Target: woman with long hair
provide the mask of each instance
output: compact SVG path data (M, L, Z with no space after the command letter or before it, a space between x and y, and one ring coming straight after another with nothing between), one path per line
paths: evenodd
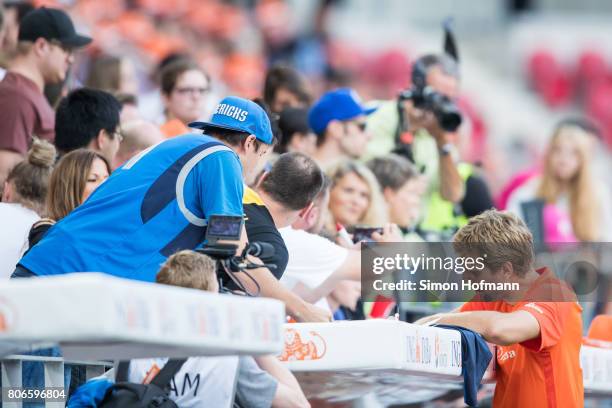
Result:
M379 184L375 176L369 168L356 161L343 161L327 170L331 183L329 205L329 214L330 218L327 223L328 233L335 233L337 224L351 228L358 226L382 228L382 233L375 232L368 238L380 242L402 242L402 236L396 224L390 224L388 215ZM361 286L360 282L348 281L341 281L328 296L327 299L336 320L346 319L357 320L365 318L363 302L359 299ZM349 243L343 243L341 239L337 237L339 245L351 247Z
M46 213L47 217L37 222L30 231L29 238L30 248L41 239L51 226L66 216L86 200L93 191L109 176L111 169L107 160L97 152L86 149L78 149L65 155L57 164L50 177L46 206Z
M374 174L364 165L356 161L344 161L328 169L327 173L331 181L329 208L331 218L327 223L330 230L335 231L336 222L350 228L359 225L371 227L381 227L389 222L380 188Z
M423 241L414 229L419 220L423 201L423 196L426 187L414 165L407 158L394 154L384 156L371 159L366 164L376 177L385 201L390 221L398 225L402 230L404 241Z
M508 206L509 210L523 216L523 204L537 199L543 203L542 215L544 240L548 242L608 241L612 234L612 210L607 189L596 182L591 169L591 157L592 143L589 135L580 127L572 125L566 125L558 128L553 135L544 154L542 173L514 192L509 200Z

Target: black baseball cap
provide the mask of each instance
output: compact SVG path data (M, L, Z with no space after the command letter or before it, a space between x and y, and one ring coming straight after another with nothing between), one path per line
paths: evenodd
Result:
M52 8L41 7L30 12L24 17L20 24L18 38L19 41L35 41L39 38L43 38L49 40L57 40L63 45L71 47L81 47L89 44L92 40L91 38L77 34L71 19L63 10Z

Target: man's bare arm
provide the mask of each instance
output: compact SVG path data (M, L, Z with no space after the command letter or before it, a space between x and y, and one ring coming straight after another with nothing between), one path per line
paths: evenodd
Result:
M259 286L261 296L277 299L283 301L287 309L287 313L300 322L326 322L331 321L331 315L328 311L315 306L307 302L283 286L267 268L250 269L248 272L255 280ZM250 293L257 291L257 287L253 281L243 273L239 272L234 274ZM255 258L250 258L256 263L262 263Z
M435 120L433 127L429 129L436 142L439 153L439 179L440 183L439 187L440 195L443 199L454 203L458 203L463 199L465 191L464 182L458 170L457 164L453 156L452 152L443 153L442 150L448 146L453 134L444 131Z
M361 277L361 255L360 251L354 250L349 250L346 258L339 268L335 270L332 274L317 287L310 289L301 284L298 290L293 289L307 302L314 303L327 296L335 289L339 282L346 280L360 281Z
M457 165L451 154L440 154L439 159L440 195L445 200L455 203L460 202L464 196L464 183L462 178L458 171Z
M439 178L440 184L439 189L441 197L446 200L454 203L458 203L463 199L464 193L464 184L452 154L439 154ZM444 131L433 114L414 107L412 101L405 101L404 106L405 112L407 116L411 131L415 133L424 128L434 139L439 150L451 141L452 137L451 133Z
M467 328L481 334L488 342L504 346L518 343L538 337L540 334L540 326L536 318L526 311L519 310L511 313L504 313L492 311L474 311L454 313L444 313L426 317L414 323L421 324L436 320L438 324L454 325Z
M254 358L260 368L268 373L278 381L278 387L272 403L272 407L308 407L310 406L295 376L273 356L260 356Z

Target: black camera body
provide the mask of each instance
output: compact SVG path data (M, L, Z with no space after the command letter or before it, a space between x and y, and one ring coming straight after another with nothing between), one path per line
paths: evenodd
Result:
M400 93L399 102L411 100L416 108L432 112L442 129L449 132L455 132L462 122L462 116L458 107L452 100L445 95L436 91L432 88L428 86L414 86Z
M413 64L411 78L412 86L399 94L398 101L399 106L406 100L411 100L415 107L427 111L432 112L442 129L449 132L455 132L462 122L462 116L458 107L448 96L436 91L427 84L428 73L432 67L438 66L442 68L443 72L453 76L458 76L458 66L456 60L446 55L426 55L417 59ZM400 110L400 115L404 114Z
M249 293L237 279L232 274L238 272L245 272L249 269L264 267L271 269L276 268L276 265L267 264L259 265L248 261L247 256L250 255L257 257L269 257L274 255L274 247L268 243L258 242L249 243L240 255L236 255L239 245L231 243L218 243L223 240L236 242L240 240L244 219L240 216L231 216L211 215L208 220L206 238L207 244L195 251L209 256L217 261L217 272L220 283L219 287L221 292L228 292L232 290L225 289L229 282L233 281L240 290L245 294L251 296L258 296L259 293L255 294Z

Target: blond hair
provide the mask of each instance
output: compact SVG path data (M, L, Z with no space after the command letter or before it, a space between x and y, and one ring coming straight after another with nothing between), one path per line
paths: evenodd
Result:
M473 255L475 251L478 256L484 256L483 263L493 272L499 270L505 262L510 262L518 276L522 276L527 272L532 263L534 257L533 250L533 236L522 220L517 216L509 212L502 212L495 210L488 210L468 220L470 221L455 234L453 244L455 251L462 256Z
M582 241L596 241L599 237L598 220L600 216L600 204L596 198L597 197L591 173L589 154L589 135L581 128L568 124L557 129L551 139L544 157L544 168L541 182L537 191L537 197L542 199L547 203L555 203L567 187L570 217L575 236ZM552 153L557 144L565 141L571 141L577 149L580 163L577 172L566 185L555 176L552 166Z
M6 181L14 186L15 196L12 202L16 202L34 211L40 215L44 215L45 209L45 202L47 195L49 181L56 158L56 149L50 142L40 139L34 138L26 159L14 166L9 173Z
M156 282L169 285L211 291L215 290L216 284L216 264L214 260L208 256L196 252L191 250L182 250L169 257L158 272L156 278Z
M343 161L327 169L327 174L330 178L332 190L343 177L349 174L354 174L367 184L369 192L369 205L363 217L359 220L359 224L374 227L380 227L388 222L388 216L380 187L375 176L369 168L359 162L352 160Z

